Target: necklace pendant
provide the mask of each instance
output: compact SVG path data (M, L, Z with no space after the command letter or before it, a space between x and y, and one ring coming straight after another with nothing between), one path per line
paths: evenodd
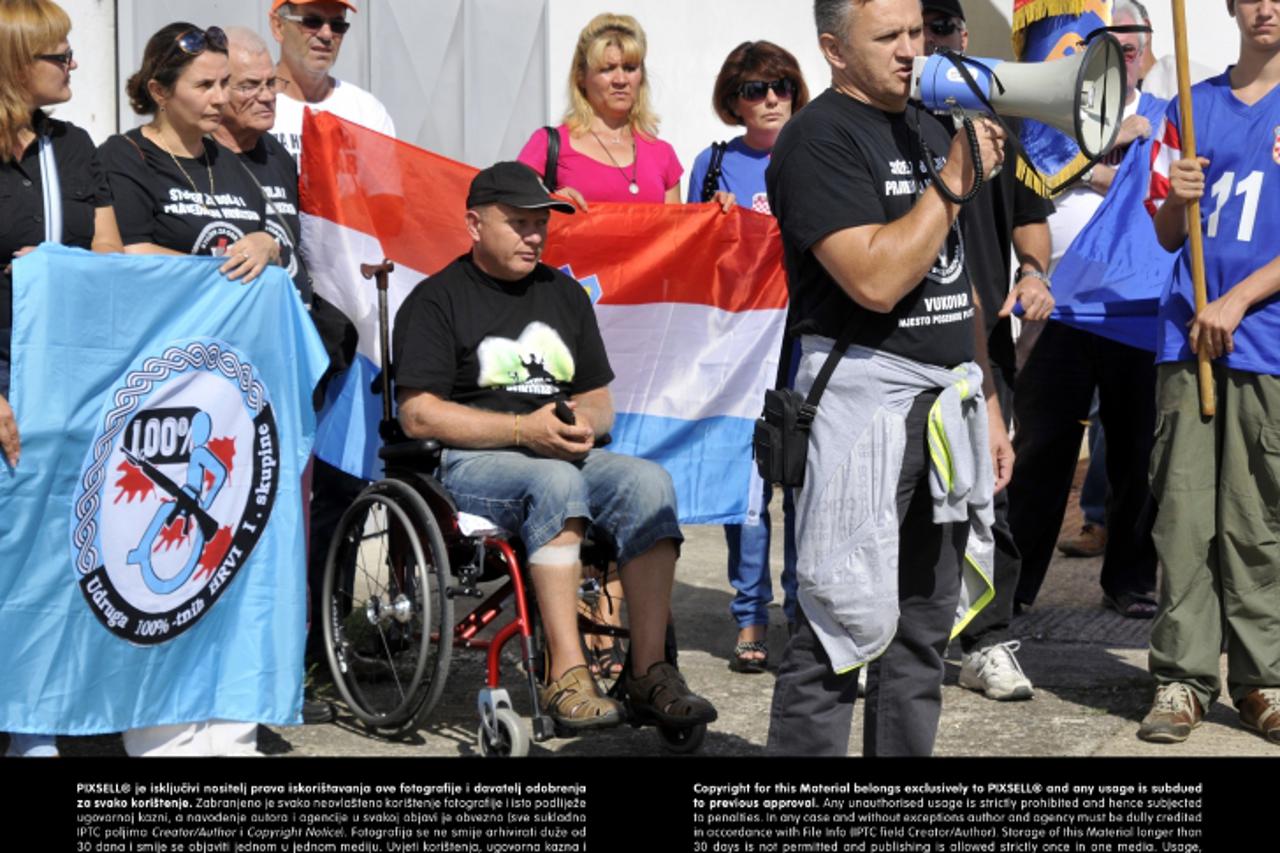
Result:
M638 185L635 181L629 182L628 191L633 195L639 194L640 189Z

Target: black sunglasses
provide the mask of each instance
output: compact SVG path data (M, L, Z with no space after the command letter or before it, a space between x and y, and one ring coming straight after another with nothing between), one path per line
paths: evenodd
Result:
M737 94L742 100L750 103L764 100L771 89L780 100L790 100L796 92L796 84L787 77L773 81L746 81L739 86Z
M175 39L175 44L179 50L188 55L195 56L211 48L216 51L227 52L227 39L224 31L215 25L204 30L194 29L186 31Z
M317 14L293 15L295 14L280 13L279 18L299 24L303 29L310 31L319 31L327 23L334 35L343 35L349 30L351 23L342 17L326 18Z
M69 49L63 53L49 54L37 54L34 58L38 60L43 60L57 64L65 68L69 67L73 61L73 50Z
M932 34L944 37L952 35L958 30L963 28L963 22L953 18L941 18L930 21L926 25Z

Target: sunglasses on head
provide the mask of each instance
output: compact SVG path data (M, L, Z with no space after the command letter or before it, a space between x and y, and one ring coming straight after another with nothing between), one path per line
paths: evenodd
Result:
M957 19L951 18L939 18L931 21L926 24L931 33L938 36L945 37L951 35L963 27L963 23Z
M227 40L224 31L215 25L204 30L194 29L184 32L175 39L175 45L185 54L195 56L210 48L224 53L227 49Z
M280 13L279 18L298 24L304 29L310 31L320 31L327 22L334 35L343 35L349 30L351 23L342 17L327 18L317 14L307 14L301 15Z
M65 68L69 67L73 61L73 50L69 49L63 53L49 54L37 54L34 58L38 60L42 60L57 64Z
M794 96L796 89L795 83L791 79L783 78L772 81L747 81L742 83L738 89L738 97L747 102L757 102L765 99L771 89L780 100L789 100Z

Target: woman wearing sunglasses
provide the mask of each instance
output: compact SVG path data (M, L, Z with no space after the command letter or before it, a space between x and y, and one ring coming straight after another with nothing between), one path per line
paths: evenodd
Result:
M636 19L624 15L602 14L591 20L579 35L568 81L569 105L558 131L558 154L553 163L548 156L548 130L538 129L517 157L545 178L554 170L553 189L560 189L580 204L585 201L680 203L679 183L683 170L672 147L656 137L658 120L650 105L650 92L645 68L646 36Z
M230 279L249 284L270 264L279 263L280 247L265 229L266 213L262 193L234 154L207 136L221 123L221 111L228 98L229 66L225 33L216 26L203 30L189 23L171 23L154 34L146 44L140 70L127 81L126 92L136 113L153 117L149 123L107 140L99 150L110 181L126 253L226 256L219 270ZM204 720L127 730L124 745L130 755L256 755L256 722Z
M12 296L11 263L47 240L103 252L121 251L121 242L111 204L110 191L93 143L85 131L50 117L43 109L70 99L70 73L77 67L67 39L71 25L67 12L49 0L3 0L0 4L0 263L0 455L12 467L18 465L19 441L16 419L6 399L9 393ZM8 755L45 756L58 755L53 735L10 734Z
M149 123L109 139L98 149L110 181L125 249L127 253L215 255L227 257L220 269L229 279L250 283L269 265L279 263L280 247L265 229L266 214L263 196L234 155L207 136L221 123L221 110L228 96L229 69L225 34L217 26L204 30L187 23L173 23L161 29L147 41L140 70L129 79L125 89L135 113L152 116Z
M727 57L714 84L713 109L726 125L745 127L745 133L733 140L712 145L696 157L691 174L687 201L736 201L739 205L766 214L771 213L765 186L765 172L775 140L793 113L808 102L808 91L795 57L784 49L765 40L739 44ZM770 522L767 509L773 490L767 484L759 525L725 525L729 554L728 577L736 592L729 609L739 628L730 667L737 672L756 673L766 671L768 608L773 596L769 564ZM784 500L786 536L782 582L785 614L789 623L795 620L795 549L789 489ZM792 371L799 359L792 357Z

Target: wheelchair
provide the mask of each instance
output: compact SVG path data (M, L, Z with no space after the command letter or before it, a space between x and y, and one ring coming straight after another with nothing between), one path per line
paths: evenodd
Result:
M541 709L538 694L548 654L533 589L522 568L525 556L522 543L482 519L459 513L453 499L431 472L438 468L441 447L435 441L406 439L392 415L388 370L381 378L384 478L367 486L341 518L327 554L321 600L324 642L334 685L352 715L380 736L401 737L423 726L443 694L455 648L477 649L486 651L486 680L477 697L477 748L483 756L525 756L532 740L501 681L504 647L518 641L522 689L528 692L533 743L565 735ZM630 660L623 674L601 691L622 703L625 721L635 727L654 724L666 749L678 753L696 752L705 738L706 724L677 728L639 719L628 703L625 680ZM628 631L587 616L602 593L599 582L589 578L580 586L579 630L583 635L626 640ZM379 295L380 340L383 365L389 364L386 289L391 262L360 266L363 277L376 279ZM612 559L612 542L589 536L582 549L582 563L604 572ZM674 665L677 654L673 629L667 626L666 658ZM514 612L509 621L499 626L498 617L509 602ZM483 592L481 584L501 580L495 591ZM497 630L488 639L477 636L488 628ZM468 598L480 602L472 607L462 605ZM466 611L455 620L455 609Z

